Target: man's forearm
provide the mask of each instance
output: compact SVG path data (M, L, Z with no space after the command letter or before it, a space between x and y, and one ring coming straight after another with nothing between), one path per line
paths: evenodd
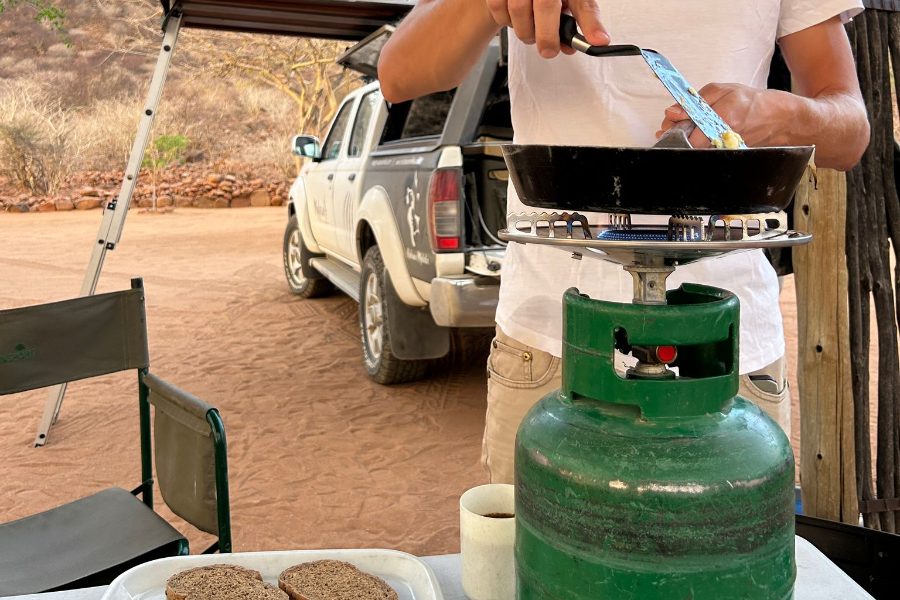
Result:
M859 88L852 51L840 16L835 16L827 21L784 37L778 41L793 77L794 90L800 96L791 96L792 104L777 122L781 124L781 133L775 140L792 145L816 145L816 165L848 171L859 161L869 142L869 127L866 110Z
M817 166L845 171L853 167L859 160L868 145L869 128L865 106L851 91L819 95L813 99L785 93L779 100L786 105L782 107L785 117L780 122L782 126L779 131L773 131L770 146L789 145L795 146L816 145L815 159Z
M840 15L782 38L779 43L792 75L795 94L731 83L710 83L698 91L721 117L753 147L816 145L816 165L841 170L849 170L858 162L869 142L869 127L865 106L860 93L852 52ZM688 118L679 105L673 105L666 109L662 129L667 129L674 123ZM705 146L708 142L700 132L693 132L690 139L693 146Z
M484 0L421 0L398 27L384 48L379 59L378 72L383 95L389 102L400 102L434 92L453 88L463 80L500 28L492 18Z

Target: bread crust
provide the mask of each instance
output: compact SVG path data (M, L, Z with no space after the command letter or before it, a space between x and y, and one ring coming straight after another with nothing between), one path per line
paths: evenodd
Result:
M380 578L359 570L355 565L342 561L328 559L303 563L290 567L281 573L279 577L279 587L287 593L291 600L400 600L396 591ZM354 583L349 585L353 590L345 589L341 591L333 589L323 590L304 590L298 589L296 579L302 579L308 574L316 573L319 578L326 577L329 571L334 572L333 581L350 578Z
M166 596L168 600L205 600L209 597L206 591L211 588L216 590L218 585L224 585L229 587L235 598L245 598L258 597L269 598L273 600L287 600L286 594L273 585L263 582L261 574L257 571L237 565L223 564L215 564L185 570L170 577L166 584Z

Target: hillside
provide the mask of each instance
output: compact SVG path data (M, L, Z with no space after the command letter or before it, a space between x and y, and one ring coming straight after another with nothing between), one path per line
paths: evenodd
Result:
M0 39L4 40L0 61L0 206L36 209L50 200L77 201L84 187L101 188L96 195L102 200L117 189L133 138L161 40L159 3L149 0L60 0L55 3L66 10L65 37L36 22L32 8L21 5L0 15ZM289 138L300 131L319 134L333 111L327 102L311 111L312 117L304 120L298 102L244 68L248 64L273 70L285 86L303 86L304 72L284 72L273 53L340 52L347 44L186 30L179 36L163 99L154 126L153 137L179 135L188 139L187 149L171 163L179 170L165 174L169 183L229 176L247 183L263 181L261 185L279 198L297 169L289 150ZM328 72L337 85L330 93L334 102L355 84L355 78L331 65ZM142 171L136 201L146 200L150 195L148 175ZM241 65L230 58L241 57Z

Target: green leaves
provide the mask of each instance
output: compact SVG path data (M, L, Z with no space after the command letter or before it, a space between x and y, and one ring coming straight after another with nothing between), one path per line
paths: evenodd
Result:
M147 168L151 177L152 193L152 212L158 212L157 187L161 171L174 163L181 162L184 157L184 152L189 144L189 139L182 135L163 135L154 139L147 149L142 162L142 167Z
M164 135L156 138L150 146L142 162L142 167L153 169L162 169L182 160L184 153L188 146L190 141L187 137L180 135Z
M64 22L66 15L65 10L46 0L0 0L0 14L19 5L30 5L36 12L35 21L45 24L55 31L61 32L64 26Z
M34 20L45 25L57 33L65 44L71 47L71 43L65 32L65 23L66 13L64 9L59 7L47 0L0 0L0 14L21 5L25 5L30 7L36 12Z

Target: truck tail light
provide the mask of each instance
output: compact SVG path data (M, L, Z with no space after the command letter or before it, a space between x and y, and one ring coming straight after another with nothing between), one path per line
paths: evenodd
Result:
M435 170L430 183L429 192L430 224L433 250L454 250L460 248L460 209L461 197L460 182L462 177L461 170L457 168Z

